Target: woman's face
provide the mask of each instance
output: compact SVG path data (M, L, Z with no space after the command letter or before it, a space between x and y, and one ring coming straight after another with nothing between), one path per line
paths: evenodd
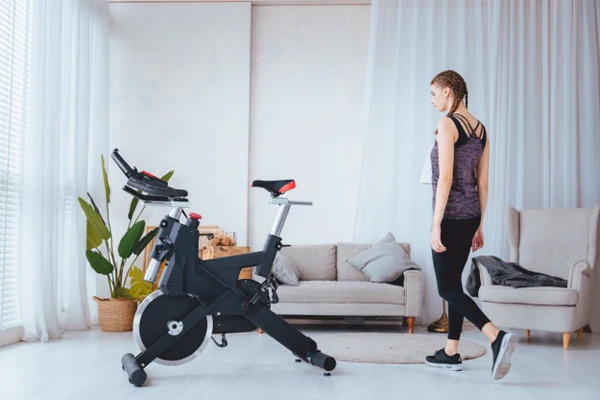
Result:
M431 103L439 112L443 112L447 111L448 107L448 92L449 92L448 88L443 88L435 84L431 85Z

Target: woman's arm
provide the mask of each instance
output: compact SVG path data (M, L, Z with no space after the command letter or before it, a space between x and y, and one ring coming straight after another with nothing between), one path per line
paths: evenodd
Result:
M448 117L444 117L438 124L438 133L437 138L439 157L439 180L437 184L436 199L433 220L433 226L440 226L443 218L448 199L449 194L453 179L454 149L454 145L458 132L453 122Z
M490 136L486 135L486 144L482 154L476 168L477 178L477 183L478 195L480 203L481 211L481 218L480 227L483 227L484 215L486 208L488 196L489 167L490 149L490 142L489 137Z
M452 121L448 117L444 117L438 125L438 132L437 137L439 160L439 169L440 175L437 184L436 198L431 235L431 247L434 251L439 253L444 252L446 248L441 241L441 224L444 214L453 178L454 150L454 144L457 139L458 132Z

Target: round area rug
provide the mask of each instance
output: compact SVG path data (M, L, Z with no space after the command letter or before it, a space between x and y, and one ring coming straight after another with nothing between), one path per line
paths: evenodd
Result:
M424 363L424 358L445 346L446 335L432 334L416 334L394 333L364 332L358 333L324 335L315 339L321 351L333 357L338 361L343 361L363 363L392 364L419 364ZM480 357L486 353L486 349L482 346L472 342L460 340L459 351L463 360L473 359Z

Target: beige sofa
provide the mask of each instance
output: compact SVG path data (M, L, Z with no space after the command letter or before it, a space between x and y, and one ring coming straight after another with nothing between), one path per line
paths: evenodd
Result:
M372 246L372 244L339 243L335 244L302 245L285 247L280 252L294 263L300 273L298 286L280 284L277 293L280 301L272 306L272 311L283 316L335 316L358 317L403 317L410 333L413 333L415 318L420 316L421 310L423 285L422 273L418 268L403 272L402 278L392 283L372 283L369 277L346 261ZM406 254L405 259L410 260L410 245L406 243L398 243ZM403 280L402 285L397 283Z

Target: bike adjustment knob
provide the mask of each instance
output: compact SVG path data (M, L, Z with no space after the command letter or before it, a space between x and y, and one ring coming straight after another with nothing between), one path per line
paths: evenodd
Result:
M196 213L191 213L190 212L189 217L195 220L199 220L203 217L202 216Z

